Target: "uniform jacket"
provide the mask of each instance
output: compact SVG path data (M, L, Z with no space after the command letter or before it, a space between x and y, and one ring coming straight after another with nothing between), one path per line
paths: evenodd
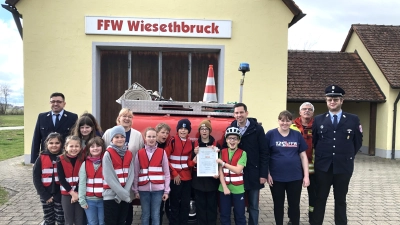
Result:
M260 184L260 178L268 178L268 172L269 152L266 141L263 127L256 122L258 121L254 118L248 118L250 124L246 131L243 135L239 144L238 147L247 153L247 163L245 168L244 166L244 184L245 190L255 190L263 188L265 184ZM237 122L238 121L234 120L231 125L237 127ZM225 140L224 142L224 148L228 147Z
M315 162L314 166L316 170L327 172L332 163L334 174L352 174L354 167L354 159L356 154L362 145L362 130L358 116L350 113L343 112L339 122L335 131L329 112L316 116L312 128L313 138L313 142L315 150Z
M78 117L77 114L64 110L62 117L60 119L57 127L54 127L51 111L42 113L39 114L35 128L33 136L31 151L31 163L34 163L39 154L40 150L46 149L44 142L47 137L49 133L54 132L60 133L64 139L70 134L71 129L75 123Z
M314 119L312 118L306 127L303 126L301 121L301 117L297 117L293 122L294 122L293 126L297 127L297 128L300 132L302 135L308 146L308 148L306 151L306 153L309 163L312 163L313 161L313 152L312 133L312 126Z

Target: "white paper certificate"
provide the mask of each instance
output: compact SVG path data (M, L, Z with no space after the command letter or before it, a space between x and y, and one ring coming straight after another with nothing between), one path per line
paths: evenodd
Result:
M218 152L214 151L212 148L206 147L200 147L197 156L197 176L200 177L211 177L215 175L218 175L218 165L216 161L218 157Z

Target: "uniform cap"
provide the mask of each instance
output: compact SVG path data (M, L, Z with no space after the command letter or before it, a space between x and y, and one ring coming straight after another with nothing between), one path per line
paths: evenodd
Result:
M345 92L342 88L337 85L332 85L328 86L325 90L325 92L326 96L331 97L342 97L345 93Z

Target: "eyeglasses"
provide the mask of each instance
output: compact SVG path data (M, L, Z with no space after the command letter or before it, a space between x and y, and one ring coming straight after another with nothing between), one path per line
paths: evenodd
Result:
M340 98L327 98L326 101L329 102L339 102L340 100Z
M60 104L64 102L60 100L59 100L53 100L49 102L52 104L57 104L55 103Z
M132 116L128 116L124 115L126 116L121 116L122 118L126 118L130 119L134 118Z
M301 108L301 111L311 111L312 113L313 109L311 108Z
M200 128L200 131L209 131L209 129L207 128Z
M235 137L230 137L228 138L227 139L227 140L232 141L238 141L239 139Z

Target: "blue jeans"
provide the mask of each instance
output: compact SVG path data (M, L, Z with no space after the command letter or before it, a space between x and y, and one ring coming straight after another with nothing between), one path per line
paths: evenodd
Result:
M86 215L88 224L91 225L104 225L104 209L103 200L92 200L86 199L87 205L88 203L88 208L86 209L85 210Z
M234 213L235 224L238 225L246 225L245 208L245 206L244 193L240 194L234 194L226 195L222 192L220 192L220 219L221 225L231 225L231 207L233 204L234 210L233 209Z
M258 225L259 213L259 194L260 190L258 189L256 190L246 190L245 193L247 195L248 201L248 203L249 219L248 224L251 225Z
M139 191L141 205L142 211L141 224L144 225L149 225L150 215L152 221L152 225L159 225L160 221L160 206L164 192L163 190L161 191Z

